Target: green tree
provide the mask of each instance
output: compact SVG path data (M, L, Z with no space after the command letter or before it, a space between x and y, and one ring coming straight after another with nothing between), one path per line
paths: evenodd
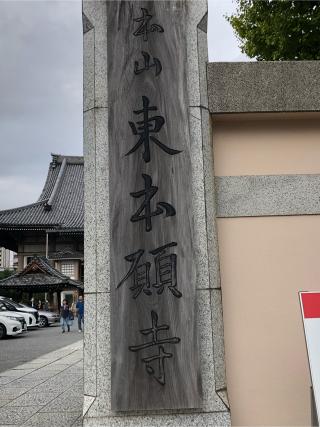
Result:
M314 1L261 0L237 0L237 12L230 16L226 16L226 18L232 26L240 42L240 47L243 53L246 53L250 57L259 60L320 60L320 1Z
M13 270L6 269L2 271L0 271L0 280L4 279L10 276L15 273Z

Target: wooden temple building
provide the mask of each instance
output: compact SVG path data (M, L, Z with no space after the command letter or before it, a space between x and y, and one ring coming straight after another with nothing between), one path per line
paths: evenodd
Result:
M29 285L32 292L31 287L37 282L37 293L40 288L39 281L44 280L43 274L48 276L44 283L50 288L49 283L54 274L49 274L49 269L44 267L44 263L52 268L51 273L58 272L65 278L69 278L71 282L67 283L61 282L58 292L63 292L63 297L67 297L71 301L75 298L80 288L76 286L67 286L72 282L76 283L83 282L84 268L84 163L82 156L67 156L52 154L52 160L50 164L45 184L39 199L34 203L21 207L0 211L0 245L17 253L18 257L18 266L17 273L7 283L18 287L18 281L23 280L25 291ZM25 279L30 272L30 264L33 260L38 269L44 268L43 272L34 281ZM0 295L5 286L5 281L0 282Z
M46 257L35 256L23 270L7 278L0 281L0 292L5 293L11 298L14 290L15 299L19 301L24 301L29 303L35 295L38 296L44 294L49 306L53 309L57 309L62 299L67 295L73 296L83 292L83 283L71 279L67 276L63 274L52 266ZM34 302L37 303L36 297Z

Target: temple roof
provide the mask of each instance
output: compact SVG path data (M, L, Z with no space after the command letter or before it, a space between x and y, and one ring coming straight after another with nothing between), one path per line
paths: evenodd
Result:
M66 288L75 288L83 290L83 283L71 279L50 265L47 259L48 258L35 256L27 266L20 272L0 281L0 289L18 289L32 291L62 290Z
M84 223L84 161L82 156L67 156L52 154L52 160L50 164L46 181L43 189L38 201L32 204L12 209L0 211L0 229L4 230L53 229L63 229L83 231Z

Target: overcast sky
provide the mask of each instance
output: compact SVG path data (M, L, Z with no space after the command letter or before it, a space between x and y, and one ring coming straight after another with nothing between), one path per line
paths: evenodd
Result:
M0 55L1 61L0 74L0 210L35 202L39 196L45 180L51 152L74 155L82 155L82 38L81 1L0 1ZM223 16L235 10L235 4L230 0L209 0L209 26L208 33L210 61L235 61L248 60L241 53L232 29Z

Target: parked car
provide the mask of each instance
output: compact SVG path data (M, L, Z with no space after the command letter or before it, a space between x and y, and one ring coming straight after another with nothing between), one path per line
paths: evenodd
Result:
M22 317L24 318L27 328L38 327L38 325L37 321L35 317L32 313L25 311L18 311L13 304L10 303L5 300L1 299L0 300L0 313L7 316Z
M14 336L22 333L23 331L21 323L20 319L19 321L15 316L8 316L2 315L0 312L0 340L8 335L10 336ZM24 321L23 317L22 320Z
M1 307L1 304L0 306L0 316L5 317L12 320L19 321L21 325L22 331L27 331L27 325L25 317L20 313L11 311L9 311L5 308Z
M0 296L0 302L4 303L8 309L9 310L17 311L22 313L26 313L31 315L27 324L29 328L39 326L39 315L38 310L16 302L11 299L6 297ZM34 317L35 321L33 321L32 317Z
M39 327L46 327L52 324L60 322L60 315L57 313L46 310L36 310L39 316ZM10 301L18 307L22 308L30 309L30 307L26 306L28 305L17 303ZM31 309L34 310L36 309Z
M60 321L60 315L57 313L44 310L38 310L39 316L39 327L46 327L56 323L59 323Z

